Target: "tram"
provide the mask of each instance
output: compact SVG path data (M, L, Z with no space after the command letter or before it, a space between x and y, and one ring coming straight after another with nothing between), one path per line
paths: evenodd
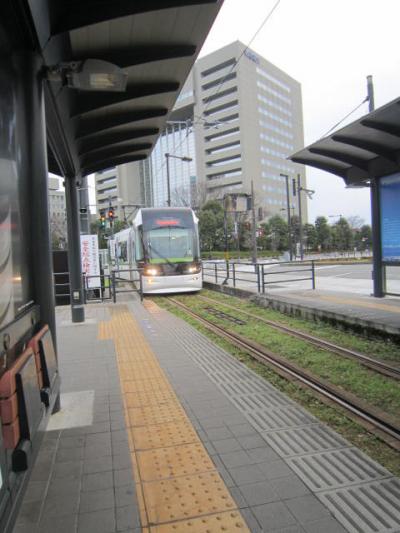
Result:
M144 294L154 294L199 291L202 287L202 276L199 246L198 229L198 219L192 210L188 208L143 208L138 211L131 227L115 234L113 240L109 240L109 254L120 276L132 279L130 269L141 268L143 289Z

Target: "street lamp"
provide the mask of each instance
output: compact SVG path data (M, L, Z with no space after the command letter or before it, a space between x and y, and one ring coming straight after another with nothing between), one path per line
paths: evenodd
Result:
M191 162L192 158L185 156L179 156L172 154L169 153L165 153L166 160L167 176L167 194L168 192L167 203L168 207L172 206L171 205L170 184L170 177L169 162L169 158L173 158L178 159L185 162Z

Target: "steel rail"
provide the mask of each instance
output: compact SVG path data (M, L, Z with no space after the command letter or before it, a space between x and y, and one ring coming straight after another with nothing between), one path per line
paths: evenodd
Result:
M257 320L258 322L262 322L275 329L286 333L291 336L305 341L321 349L349 358L356 360L365 366L373 370L393 379L400 380L400 368L393 367L360 352L339 346L333 343L298 330L258 316L254 314L239 309L229 304L221 302L198 294L198 298L230 309Z
M346 393L329 384L270 351L264 347L237 334L226 330L199 315L183 304L168 296L167 300L183 310L213 333L228 340L232 344L244 350L261 363L273 366L281 375L288 376L320 394L323 399L329 400L340 406L353 415L370 431L372 426L383 441L400 451L400 427L384 413L374 407L367 405L351 393Z

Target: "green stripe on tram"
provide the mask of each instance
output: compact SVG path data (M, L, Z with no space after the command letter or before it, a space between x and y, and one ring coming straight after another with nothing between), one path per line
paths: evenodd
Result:
M158 258L151 258L150 261L151 264L155 264L172 263L193 262L193 257L189 258L186 257L182 258L177 258L169 257L168 259Z

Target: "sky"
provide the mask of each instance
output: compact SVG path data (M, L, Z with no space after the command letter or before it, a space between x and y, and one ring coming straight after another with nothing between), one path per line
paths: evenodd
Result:
M373 75L376 109L400 96L400 49L398 37L400 14L400 0L281 0L275 11L252 43L250 48L300 82L302 87L305 146L317 140L364 100L367 93L366 76ZM225 0L199 56L204 56L236 40L249 44L260 25L275 4L277 0ZM370 219L369 189L346 189L342 179L322 171L307 166L307 185L316 192L308 205L310 223L319 215L341 215L345 217L357 215L369 223ZM364 103L362 107L343 123L341 127L368 113L368 103Z

